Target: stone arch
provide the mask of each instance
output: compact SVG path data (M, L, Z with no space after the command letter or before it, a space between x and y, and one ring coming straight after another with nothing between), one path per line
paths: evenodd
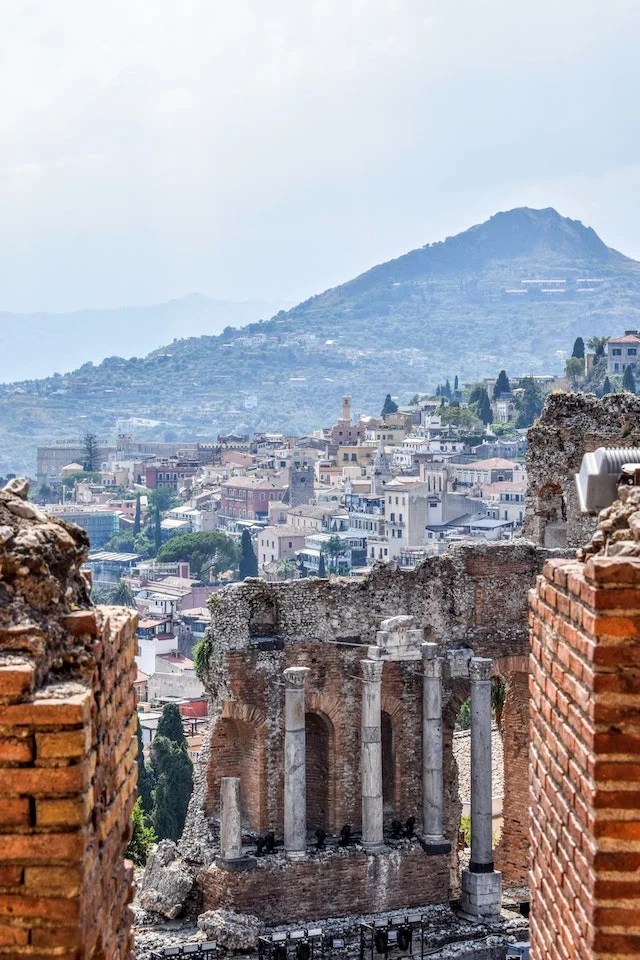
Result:
M308 711L305 716L306 750L306 796L308 829L313 833L318 827L329 833L335 832L335 741L333 724L327 715L319 711Z
M239 777L241 781L241 804L243 828L250 832L260 833L267 829L265 780L264 769L264 732L263 719L258 711L245 705L223 704L223 711L212 731L210 746L211 761L208 768L206 813L210 816L219 816L220 780L223 776Z

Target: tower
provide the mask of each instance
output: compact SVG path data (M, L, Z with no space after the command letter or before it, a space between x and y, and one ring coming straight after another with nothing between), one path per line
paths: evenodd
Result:
M314 495L314 468L306 462L296 462L291 465L290 469L288 499L290 506L294 507L309 503L312 499Z

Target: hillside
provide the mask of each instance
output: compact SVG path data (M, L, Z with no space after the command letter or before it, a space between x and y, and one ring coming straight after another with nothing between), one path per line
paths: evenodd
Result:
M110 358L96 367L87 363L72 374L0 387L0 469L33 470L36 443L79 436L90 427L104 440L115 432L116 418L146 419L146 425L130 425L139 436L212 438L222 430L268 429L303 432L334 419L342 392L352 393L355 410L377 412L387 391L406 401L414 392L431 390L442 378L456 374L464 381L495 373L503 366L512 374L562 372L564 357L576 336L614 335L625 327L640 327L640 264L607 247L594 231L551 210L521 209L504 213L443 242L431 244L377 267L268 320L214 336L182 339L141 359Z

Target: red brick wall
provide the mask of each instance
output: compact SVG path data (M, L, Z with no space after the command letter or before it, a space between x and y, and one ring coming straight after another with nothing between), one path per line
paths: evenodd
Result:
M640 560L596 557L583 566L575 561L548 561L531 597L531 799L532 809L531 928L532 960L609 960L640 956L640 708Z
M76 960L134 960L128 905L131 895L131 871L122 859L129 832L129 819L135 797L137 744L135 734L135 616L121 608L103 608L97 623L96 612L87 609L63 618L70 635L85 644L87 654L96 658L92 685L67 682L36 686L34 666L30 661L0 661L0 957L50 958L56 956Z
M198 882L204 894L204 911L222 907L248 913L256 912L256 904L260 903L260 915L268 924L362 913L370 913L443 902L449 899L449 878L448 859L447 855L427 856L421 848L415 846L410 849L372 856L353 850L337 852L298 862L289 861L284 869L281 857L267 857L258 861L256 869L231 871L214 866L200 872Z

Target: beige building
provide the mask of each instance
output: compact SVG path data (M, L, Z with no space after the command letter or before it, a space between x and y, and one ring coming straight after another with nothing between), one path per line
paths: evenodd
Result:
M259 567L263 568L282 559L295 559L296 551L301 549L304 545L306 533L302 528L288 524L279 526L268 526L260 531L257 538L257 556Z

